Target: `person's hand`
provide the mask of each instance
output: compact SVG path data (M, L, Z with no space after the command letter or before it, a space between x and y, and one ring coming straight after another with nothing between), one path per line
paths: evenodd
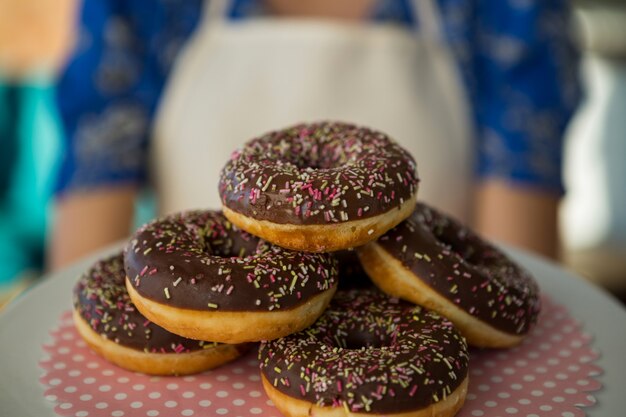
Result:
M70 50L73 42L77 4L77 0L0 0L0 72L9 77L18 79L23 78L36 74L54 74L60 67Z
M522 248L527 249L551 258L556 258L558 253L558 226L557 216L559 196L541 191L512 185L496 180L487 180L480 184L476 194L475 217L475 227L480 234L488 239L510 244Z

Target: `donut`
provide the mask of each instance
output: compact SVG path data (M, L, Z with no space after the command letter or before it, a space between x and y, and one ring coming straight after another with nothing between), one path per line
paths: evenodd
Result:
M436 416L440 417L453 416L463 405L467 391L468 379L468 355L466 342L450 322L432 311L395 298L390 298L377 290L363 291L338 291L325 314L314 325L304 331L277 340L262 342L259 352L262 383L269 397L285 416L390 416L403 417Z
M313 252L330 252L362 245L377 238L409 216L414 208L418 185L415 162L408 152L383 133L345 123L321 122L312 124L301 124L283 130L271 132L249 142L234 153L221 171L219 189L225 216L240 228L275 244L289 249Z
M418 203L411 217L376 241L358 249L358 254L365 270L375 284L386 293L432 309L451 320L473 346L497 348L514 346L519 343L536 322L540 308L539 289L533 277L525 270L510 259L501 251L455 220L424 204Z
M125 289L125 274L122 252L97 262L79 278L73 293L73 318L78 332L91 349L109 361L128 370L155 375L185 375L208 370L233 360L249 349L247 345L230 345L187 339L171 333L156 325L142 316L132 303Z
M127 246L124 255L127 277L126 284L130 297L141 313L154 322L172 332L189 338L233 344L278 338L305 328L314 322L326 308L337 287L336 260L329 254L295 252L272 245L238 229L218 211L189 211L158 219L138 229Z

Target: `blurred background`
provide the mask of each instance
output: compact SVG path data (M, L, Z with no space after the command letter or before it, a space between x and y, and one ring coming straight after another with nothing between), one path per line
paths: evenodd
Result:
M135 59L145 64L151 60L172 60L196 26L201 1L162 1L167 5L162 21L168 22L169 42L162 42L158 57L154 58L142 51L134 59L123 51L129 44L128 23L115 20L107 30L103 19L108 7L115 9L122 2L94 0L88 9L78 0L0 0L0 307L38 280L48 268L63 266L73 258L58 254L55 235L69 219L82 215L81 209L99 213L100 199L81 206L63 206L64 192L69 189L83 190L79 185L75 188L67 172L67 159L77 153L90 151L83 145L75 148L67 138L78 128L64 115L78 107L94 84L114 93L138 77ZM562 164L555 167L562 173L563 192L558 195L558 220L559 252L554 256L568 268L626 300L626 103L626 2L619 0L579 0L572 4L574 12L567 26L567 34L578 49L581 58L569 70L577 75L582 93L563 133ZM140 116L132 117L135 107L128 105L106 110L106 116L98 119L100 124L86 133L91 144L100 140L112 147L106 132L115 131L117 141L132 142L134 133L142 129L147 122ZM156 215L158 201L151 186L143 184L140 188L113 201L114 207L133 209L132 225L141 224ZM100 40L93 36L99 24L104 41L116 47L104 52L111 55L106 70L90 73L89 55L98 53ZM132 95L148 102L148 114L155 111L154 91L162 87L148 88L160 74L143 74L142 83L132 90ZM271 1L272 10L285 14L325 17L326 0L305 10L290 10L289 2ZM111 153L114 165L126 172L131 170L133 148L127 146L123 153ZM252 1L241 2L228 13L235 20L245 19L246 13L259 13ZM442 1L440 5L449 21L468 19L452 2ZM362 17L348 8L334 7L332 15L347 21ZM497 15L498 7L495 1L477 1L481 13ZM532 0L515 0L515 7L538 13ZM130 24L147 33L154 21L131 21ZM127 8L145 9L146 2L129 0ZM122 225L119 233L109 235L109 241L128 232L128 226ZM84 246L86 252L101 246L103 241ZM507 241L507 237L487 232L488 237ZM463 44L463 39L451 39L453 48ZM93 229L78 229L77 234L90 235ZM402 8L393 0L387 9ZM451 38L462 36L450 28ZM65 215L58 216L59 200ZM503 45L500 55L511 53ZM59 88L73 95L59 95ZM88 104L104 100L99 96ZM506 222L515 223L517 218L511 217ZM51 256L63 261L50 262ZM97 217L91 224L99 225Z

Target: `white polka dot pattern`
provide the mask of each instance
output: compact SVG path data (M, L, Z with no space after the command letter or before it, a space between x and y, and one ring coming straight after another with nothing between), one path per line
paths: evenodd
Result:
M45 373L40 382L46 385L45 398L55 404L55 412L61 416L84 417L147 416L256 416L279 417L280 414L266 396L261 385L255 353L215 370L188 377L153 377L127 371L110 364L88 349L74 328L70 313L62 315L59 327L51 332L53 342L43 347L47 357L39 362ZM591 338L580 331L580 325L571 317L566 309L543 298L543 311L536 328L520 346L507 350L475 350L471 352L469 394L459 417L484 416L550 416L583 417L586 413L580 408L591 405L596 401L589 393L600 388L600 383L595 378L601 370L591 362L598 356L589 346Z
M543 301L543 310L537 326L520 346L506 350L472 350L470 357L470 384L465 406L457 416L463 417L476 416L508 416L531 417L556 416L583 417L586 413L580 408L595 404L595 398L588 393L601 387L600 382L594 378L600 374L602 370L591 363L599 355L589 347L592 338L581 331L580 324L575 321L564 307L556 305L544 296Z

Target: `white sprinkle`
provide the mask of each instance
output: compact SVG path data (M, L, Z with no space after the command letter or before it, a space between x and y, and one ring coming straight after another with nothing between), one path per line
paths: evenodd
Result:
M263 192L265 192L272 181L273 180L273 176L270 176L265 184L262 189Z

